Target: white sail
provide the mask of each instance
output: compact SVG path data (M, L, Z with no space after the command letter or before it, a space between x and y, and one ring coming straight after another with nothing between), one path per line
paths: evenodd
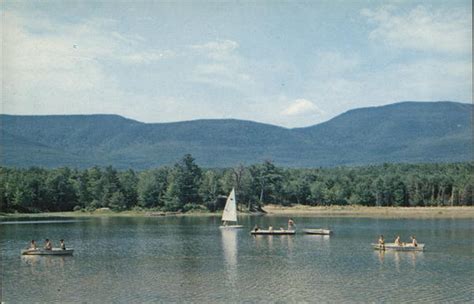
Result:
M227 199L225 207L223 213L222 217L222 221L231 222L237 222L237 215L236 204L235 191L233 188Z

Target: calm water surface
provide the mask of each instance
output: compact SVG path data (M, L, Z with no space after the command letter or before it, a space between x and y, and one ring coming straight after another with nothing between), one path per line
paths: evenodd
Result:
M26 222L16 219L16 223L0 224L1 269L3 300L8 303L41 302L190 302L212 303L233 302L374 302L474 302L474 220L432 219L431 220L294 217L298 229L314 227L330 227L335 233L332 237L311 236L300 234L293 236L251 236L248 231L255 225L280 227L286 224L288 217L240 217L246 228L239 230L219 230L219 217L197 217L113 218L96 218L58 222L36 223L30 219ZM57 245L60 238L66 239L68 245L75 248L74 257L20 257L20 251L32 239L41 240L45 238L53 239ZM399 233L406 242L411 234L416 234L419 242L426 243L426 252L392 252L380 253L371 249L370 243L376 240L378 234L384 234L388 240Z

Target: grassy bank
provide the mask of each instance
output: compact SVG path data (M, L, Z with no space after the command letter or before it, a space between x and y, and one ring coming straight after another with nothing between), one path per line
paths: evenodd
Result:
M266 212L266 216L315 216L322 217L326 216L331 217L362 217L385 218L469 218L474 219L474 207L406 207L375 207L353 206L314 206L296 205L291 207L287 207L276 205L268 205L263 208ZM118 212L97 210L92 212L84 212L80 211L70 212L25 213L0 213L0 218L21 217L123 217L145 217L168 216L220 216L220 212L213 213L206 211L199 211L183 213L169 212L168 213L142 210L134 210Z

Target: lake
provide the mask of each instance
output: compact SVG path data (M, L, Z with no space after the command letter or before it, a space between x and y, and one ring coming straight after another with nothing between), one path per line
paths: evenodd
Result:
M386 219L335 217L293 217L297 229L315 227L329 227L335 232L331 237L298 234L293 236L250 236L249 231L256 224L262 227L270 225L277 229L286 226L289 217L267 216L243 216L238 219L245 227L239 230L219 230L220 218L209 216L168 216L164 217L116 217L65 219L47 218L45 224L39 219L16 219L12 222L2 222L0 226L0 244L2 261L3 299L7 303L30 302L193 302L209 303L238 302L409 302L474 302L474 219ZM426 244L426 252L377 252L369 245L376 241L379 234L384 234L388 242L398 233L404 241L408 241L411 234L415 234L419 242ZM56 246L63 237L67 245L75 249L74 256L67 257L51 256L20 256L20 251L33 238L42 246L45 238L51 238Z

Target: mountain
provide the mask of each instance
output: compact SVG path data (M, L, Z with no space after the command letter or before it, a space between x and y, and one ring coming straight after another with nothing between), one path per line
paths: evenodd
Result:
M74 115L28 116L0 115L1 153L2 166L26 167L31 166L57 167L62 166L83 167L112 165L116 167L142 169L172 164L187 153L191 153L199 164L206 167L229 167L240 163L249 164L272 160L279 165L293 167L305 167L372 164L387 162L447 162L472 160L472 105L452 102L404 102L391 105L350 110L326 122L309 127L291 129L248 121L230 119L220 120L200 120L170 123L147 124L114 115Z

